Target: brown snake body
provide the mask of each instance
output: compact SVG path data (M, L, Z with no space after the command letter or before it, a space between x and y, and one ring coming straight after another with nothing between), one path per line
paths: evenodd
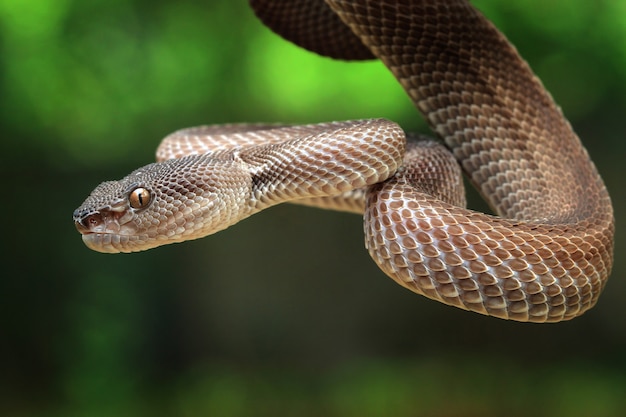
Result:
M161 162L138 169L122 180L100 184L74 214L75 222L89 248L105 252L134 251L205 236L223 229L260 210L283 201L299 200L311 204L340 204L347 192L357 197L341 209L364 212L366 246L373 259L387 275L410 290L441 302L479 313L518 321L553 322L574 318L595 305L612 267L614 222L610 197L595 167L577 136L532 71L500 32L465 0L378 0L328 1L302 0L280 2L252 0L253 9L265 24L294 43L321 54L344 59L380 58L400 82L422 114L493 209L497 217L464 208L459 169L444 148L431 142L405 145L404 132L392 122L376 120L287 127L232 125L185 129L166 138L156 154Z

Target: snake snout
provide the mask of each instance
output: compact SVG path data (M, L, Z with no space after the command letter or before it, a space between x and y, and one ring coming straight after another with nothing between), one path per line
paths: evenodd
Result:
M74 220L75 226L79 232L84 235L85 234L94 233L94 229L103 224L104 220L99 212L93 212L89 214L84 214L77 211L74 212Z
M123 214L110 210L101 210L99 211L92 211L85 213L75 213L74 218L76 228L81 234L104 233L120 233L120 218Z

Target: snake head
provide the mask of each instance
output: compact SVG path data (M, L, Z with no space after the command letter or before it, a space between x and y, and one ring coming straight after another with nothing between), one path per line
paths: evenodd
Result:
M132 181L141 179L134 173L120 181L106 181L96 187L82 205L74 211L73 217L77 230L81 233L84 243L91 249L102 252L119 252L122 245L136 238L139 224L137 214L144 210L153 203L154 190L143 181Z
M77 230L81 233L83 242L92 250L108 253L140 251L165 244L178 242L208 235L229 226L234 222L224 218L223 207L235 198L244 200L240 194L249 193L249 189L238 187L234 189L217 185L230 183L225 177L231 178L237 170L232 159L210 158L203 156L192 156L148 165L133 172L121 180L104 182L95 188L79 208L74 211L73 218Z
M133 172L119 181L106 181L97 186L78 209L73 212L73 219L77 230L81 233L84 243L90 248L97 251L111 253L126 251L136 243L149 240L152 234L144 225L153 220L153 210L149 209L163 197L155 187L155 180L161 175L166 167L158 164L150 164Z

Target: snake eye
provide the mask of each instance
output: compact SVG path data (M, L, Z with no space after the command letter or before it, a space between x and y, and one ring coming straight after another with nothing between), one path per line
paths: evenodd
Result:
M151 198L150 192L147 189L139 187L130 192L128 199L131 207L137 209L141 209L147 207L150 202Z

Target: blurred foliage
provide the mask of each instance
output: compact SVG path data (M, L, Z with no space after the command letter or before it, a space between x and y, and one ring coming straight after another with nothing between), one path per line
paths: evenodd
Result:
M363 416L445 416L452 415L617 416L626 411L626 316L621 307L624 285L624 179L626 87L626 1L480 1L475 2L517 46L559 102L584 141L613 195L618 223L615 268L597 308L572 322L548 326L526 325L486 318L433 303L399 288L377 270L363 249L360 218L297 207L276 207L213 237L127 256L103 255L86 250L70 221L71 212L100 180L117 178L151 161L159 138L179 128L201 124L247 121L298 123L387 116L411 130L427 130L398 85L380 63L344 63L321 58L289 44L261 26L243 1L43 0L0 0L0 87L4 238L0 302L1 326L0 414L8 416L196 416L296 415Z

